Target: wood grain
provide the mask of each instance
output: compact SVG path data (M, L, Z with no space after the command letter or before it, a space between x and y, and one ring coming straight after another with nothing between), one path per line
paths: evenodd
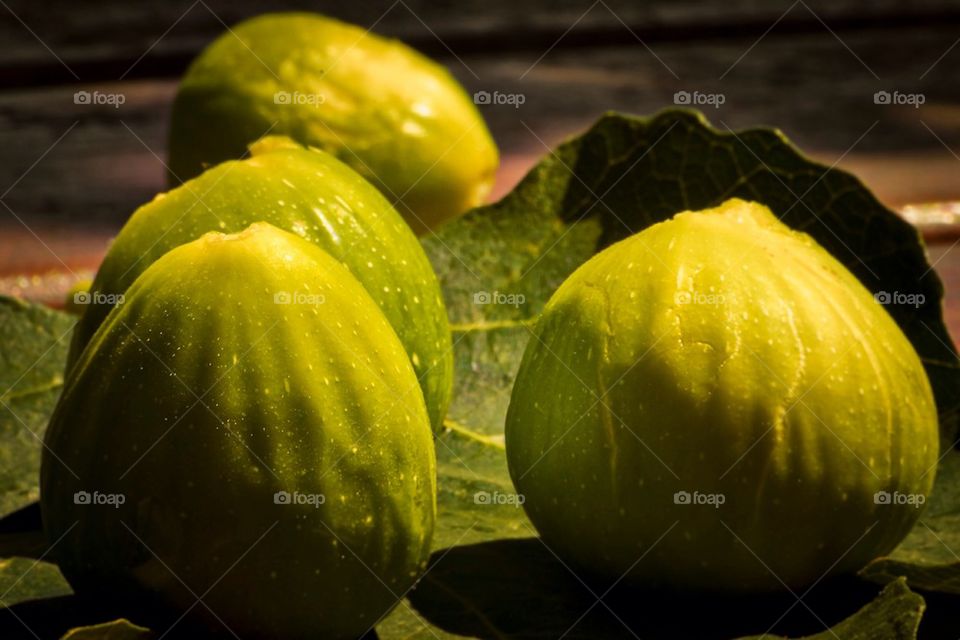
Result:
M517 2L510 0L467 0L460 2L425 0L371 0L357 3L350 0L285 0L277 3L260 0L178 0L152 3L91 0L79 3L68 0L8 0L0 11L8 15L0 23L0 40L5 44L0 79L21 84L111 80L124 77L177 75L192 56L231 24L266 11L297 10L319 11L404 40L431 54L526 50L541 53L563 36L565 46L634 43L637 36L650 43L742 36L753 39L777 25L772 33L823 32L825 24L837 32L881 26L900 28L922 25L958 24L960 8L951 0L926 0L922 3L907 3L896 0L730 0L720 3L703 0L634 2L630 0L564 0Z
M736 128L775 123L802 148L826 162L865 171L867 182L890 204L929 199L960 199L960 159L960 84L956 77L959 46L920 80L920 76L957 40L953 27L894 32L872 31L852 34L842 44L828 34L765 38L728 73L732 64L754 43L744 38L701 44L667 42L655 50L659 60L641 45L570 49L558 47L531 68L540 54L474 55L443 60L471 92L482 90L524 94L523 106L484 106L482 110L505 157L539 157L563 138L587 127L606 109L647 114L673 105L675 91L722 92L726 102L718 109L703 109L718 127ZM122 82L19 89L0 93L0 199L25 222L49 218L85 225L94 224L118 225L140 204L165 187L163 177L168 110L176 88L175 80L143 80ZM923 93L926 103L920 108L874 104L873 93L880 89ZM80 90L122 94L126 102L119 107L74 104L74 92ZM0 220L15 221L12 213L0 207ZM896 35L898 47L890 47L888 38ZM862 63L843 46L854 50Z

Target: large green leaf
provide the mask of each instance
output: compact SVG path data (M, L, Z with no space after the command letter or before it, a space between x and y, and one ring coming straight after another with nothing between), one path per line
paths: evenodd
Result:
M505 463L502 430L512 382L536 315L561 281L603 246L684 209L700 209L737 195L766 203L790 225L812 234L875 292L923 293L922 305L889 308L921 355L935 389L945 435L954 432L960 401L958 360L940 316L941 284L927 263L916 231L879 204L853 176L805 160L777 131L759 129L738 133L714 130L694 112L669 111L648 119L607 115L587 132L547 155L509 196L447 225L424 243L442 281L454 331L458 383L445 432L438 440L440 516L431 566L415 590L376 628L380 638L441 638L471 636L501 638L604 637L740 637L763 632L848 638L914 638L924 601L895 579L881 594L873 581L852 577L827 581L807 594L780 594L749 598L639 591L619 585L607 593L606 586L583 581L541 542L516 501ZM950 594L957 574L947 558L919 528L883 567L883 583L903 574L947 611L957 603ZM941 470L935 501L923 522L942 537L955 535L958 498L950 458ZM123 617L145 624L134 612L106 611L99 616L67 615L82 606L73 597L19 603L40 617L60 616L87 625ZM36 455L11 477L35 491ZM21 307L19 319L31 318L23 333L52 320L43 311ZM83 630L82 637L103 638L119 632L118 623ZM16 378L24 365L16 358L3 373ZM33 427L41 430L49 404L34 417ZM4 352L19 350L18 337L3 341ZM920 567L934 566L938 574L924 579ZM23 505L29 495L10 502L9 510ZM930 625L928 637L939 637Z
M42 437L62 384L62 368L74 319L70 316L8 298L0 298L0 517L37 500L38 494L38 472Z

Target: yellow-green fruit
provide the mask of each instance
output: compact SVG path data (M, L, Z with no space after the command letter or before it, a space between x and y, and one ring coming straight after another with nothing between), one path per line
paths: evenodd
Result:
M381 189L419 234L483 202L491 189L499 155L486 125L470 98L447 70L398 41L379 37L359 27L311 13L276 13L263 15L237 24L206 48L187 70L174 103L170 143L170 180L174 185L198 174L207 166L241 156L249 143L268 133L288 135L298 141L331 152Z
M341 264L315 245L264 223L234 235L212 233L170 251L144 271L103 324L69 375L46 435L41 470L41 502L44 525L60 569L79 593L154 599L177 611L189 611L244 638L356 638L396 604L425 566L435 519L436 471L431 430L414 372L396 335L372 299ZM293 290L300 295L283 303L277 296Z
M439 432L452 393L453 363L450 329L437 278L417 238L381 194L347 166L322 151L304 148L284 137L270 137L251 147L252 158L222 163L176 189L160 195L136 211L113 242L90 290L91 300L73 334L68 367L80 357L81 352L117 300L146 268L171 249L211 231L238 232L260 220L310 240L341 261L365 287L394 327L417 372L434 430Z
M728 591L802 588L828 574L853 571L894 548L913 526L932 487L938 453L937 417L930 387L918 356L896 324L861 283L809 236L786 228L762 205L732 199L716 209L682 213L602 251L574 272L548 302L523 358L507 415L506 442L510 472L531 518L548 545L577 565L615 578L627 573L636 582Z

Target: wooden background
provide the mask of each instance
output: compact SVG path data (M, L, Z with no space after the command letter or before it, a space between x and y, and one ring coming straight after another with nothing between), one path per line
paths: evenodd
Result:
M502 195L549 146L582 129L608 109L645 114L673 105L675 91L724 94L723 106L702 108L717 127L777 126L814 157L856 172L891 206L960 200L960 2L939 0L921 2L848 0L675 0L627 1L407 0L278 2L195 0L159 2L0 0L0 290L56 303L70 283L95 269L112 235L135 208L163 189L167 120L178 77L195 54L229 25L249 16L271 10L304 9L323 12L402 39L447 65L471 93L481 90L523 94L523 106L484 106L482 110L504 155L496 195ZM921 219L932 257L947 285L950 323L955 336L960 334L960 259L957 208L947 204ZM122 94L122 106L75 104L74 93L81 90ZM877 90L922 95L923 105L882 105L873 100Z

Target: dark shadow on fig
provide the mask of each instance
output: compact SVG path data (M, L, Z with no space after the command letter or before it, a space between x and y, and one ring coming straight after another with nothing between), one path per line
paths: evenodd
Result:
M557 638L623 638L693 638L722 640L765 632L776 623L770 633L795 637L818 633L856 612L875 597L881 588L854 578L840 578L822 582L798 604L790 593L747 596L715 594L694 595L638 589L619 584L599 604L591 591L599 596L608 589L602 582L592 581L588 589L535 538L515 540L504 540L437 551L432 557L432 568L410 596L415 609L432 623L449 632L484 638Z

